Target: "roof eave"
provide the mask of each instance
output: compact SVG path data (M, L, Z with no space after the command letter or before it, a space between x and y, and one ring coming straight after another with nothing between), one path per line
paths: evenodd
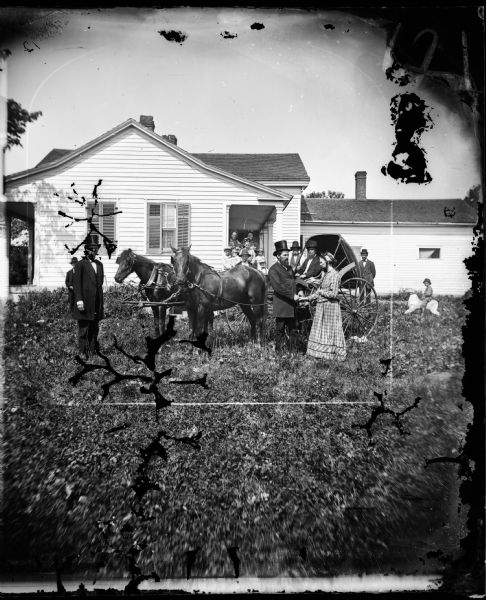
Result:
M474 226L475 222L421 222L399 221L361 221L339 220L333 220L335 221L319 219L321 220L307 219L303 218L301 221L302 224L314 224L312 223L321 224L345 224L368 225L396 225L419 226Z
M69 154L51 163L9 175L5 177L5 183L9 183L18 179L28 178L32 175L37 175L46 171L59 167L101 143L111 138L130 126L134 127L143 133L154 139L163 145L173 150L191 162L208 171L236 181L252 188L256 188L284 201L288 203L292 199L292 195L268 187L257 182L251 181L206 164L180 148L180 147L170 143L154 132L152 132L133 119L129 119L102 135Z

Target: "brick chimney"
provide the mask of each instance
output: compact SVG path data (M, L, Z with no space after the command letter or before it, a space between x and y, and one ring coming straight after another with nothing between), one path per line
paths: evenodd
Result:
M355 173L355 199L366 199L366 182L367 172L363 171L359 171Z
M139 121L141 125L152 131L154 131L155 127L153 116L140 115L140 117Z
M171 134L165 134L167 135L162 135L162 138L174 145L177 145L177 139L175 135Z

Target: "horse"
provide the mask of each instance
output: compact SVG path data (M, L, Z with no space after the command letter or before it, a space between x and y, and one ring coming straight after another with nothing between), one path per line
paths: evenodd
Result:
M193 335L198 337L205 332L211 333L213 326L214 311L227 309L238 304L250 323L252 339L260 338L263 333L266 301L266 283L265 276L259 271L253 267L240 264L221 274L195 256L190 254L191 246L178 249L171 247L174 255L171 259L175 274L175 285L182 287L182 292Z
M137 275L150 302L159 302L164 301L170 296L175 278L174 270L170 265L163 263L157 263L144 256L135 254L131 249L125 249L118 257L116 261L119 266L114 278L117 283L122 283L127 276L133 272ZM166 326L166 315L167 307L163 305L151 307L153 312L156 337L160 336L165 330Z

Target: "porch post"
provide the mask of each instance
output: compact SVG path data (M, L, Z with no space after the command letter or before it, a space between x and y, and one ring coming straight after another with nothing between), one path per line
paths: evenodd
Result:
M273 224L273 242L281 240L283 235L283 209L282 205L275 205L275 221Z
M223 221L223 249L222 247L221 250L221 255L222 255L224 247L228 244L230 235L229 228L229 222L231 203L230 205L229 203L225 205L224 210L225 211Z

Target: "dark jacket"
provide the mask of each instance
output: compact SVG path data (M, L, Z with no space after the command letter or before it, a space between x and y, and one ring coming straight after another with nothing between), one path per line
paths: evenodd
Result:
M297 268L295 273L299 276L302 276L309 262L311 263L307 272L305 276L306 278L311 277L317 277L321 273L322 269L319 258L320 257L316 256L312 258L306 258L300 267Z
M368 259L365 266L363 268L363 263L360 258L358 265L360 277L364 279L372 286L374 285L374 279L376 275L376 271L374 263Z
M68 304L71 311L73 310L74 302L74 293L72 288L73 284L74 268L71 268L66 274L65 280L65 284L68 290Z
M76 264L73 278L74 296L73 318L77 320L98 320L103 318L103 291L102 287L104 279L104 275L103 264L96 259L97 271L96 275L93 267L90 263L89 259L84 258ZM84 303L85 311L79 311L76 303L82 300Z
M269 281L274 291L273 300L273 316L276 318L293 318L295 315L294 309L295 281L292 269L290 267L283 267L278 261L271 266L268 272Z

